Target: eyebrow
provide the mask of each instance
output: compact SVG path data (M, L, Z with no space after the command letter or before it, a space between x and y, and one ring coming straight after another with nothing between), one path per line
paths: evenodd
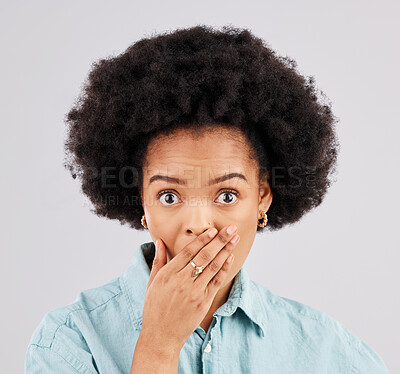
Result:
M160 180L180 185L186 185L187 184L185 180L182 180L178 178L165 175L155 175L150 178L149 185L153 182L159 180ZM230 179L237 178L241 179L248 183L247 179L246 178L243 174L239 173L229 173L231 174L224 175L216 178L210 181L210 183L206 185L208 186L213 185Z

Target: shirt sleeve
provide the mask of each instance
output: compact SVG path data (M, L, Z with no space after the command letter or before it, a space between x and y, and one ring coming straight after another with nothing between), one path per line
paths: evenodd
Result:
M48 374L57 372L57 374L97 374L97 371L91 370L84 364L71 355L62 355L59 353L48 347L43 347L33 344L28 346L25 358L25 374Z
M388 369L381 357L369 346L364 342L360 340L358 348L355 353L355 369L356 367L355 373L360 374L389 374Z

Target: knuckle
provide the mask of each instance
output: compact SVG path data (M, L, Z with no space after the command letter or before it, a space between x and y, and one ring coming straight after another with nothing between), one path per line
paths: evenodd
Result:
M202 302L202 296L200 292L194 290L194 291L191 292L190 297L191 297L190 302L196 304L200 302L201 304Z
M216 262L217 261L213 261L208 265L209 267L211 272L216 272L218 271L220 267Z
M217 276L213 278L212 281L211 281L214 287L219 288L222 284L222 279L221 281L220 277Z
M218 237L216 237L219 242L223 244L224 244L228 241L229 237L227 233L225 232L221 232L216 236Z
M198 299L195 304L196 311L199 311L203 309L203 303L198 301Z
M187 294L186 300L193 306L197 305L197 303L199 303L198 295L196 293L192 292L188 295Z
M184 248L183 248L181 252L180 253L185 260L188 261L192 259L192 253L193 255L192 251L193 252L189 246L188 246Z
M203 251L202 251L197 255L199 256L200 264L200 265L209 262L210 258L207 252Z
M177 286L176 289L178 294L181 295L184 293L185 289L185 288L181 286Z

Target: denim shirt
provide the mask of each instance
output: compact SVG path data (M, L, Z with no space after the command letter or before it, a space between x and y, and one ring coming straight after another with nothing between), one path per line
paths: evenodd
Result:
M201 373L220 374L224 373L313 374L387 374L388 370L380 356L370 347L332 317L307 305L276 295L264 286L249 279L244 265L236 275L227 301L215 313L207 334L199 325L180 350L178 374ZM33 333L25 357L25 374L70 373L93 374L129 374L135 347L141 330L143 305L150 272L148 264L152 262L155 252L154 242L141 244L134 254L130 265L122 275L99 287L83 291L72 304L47 312Z

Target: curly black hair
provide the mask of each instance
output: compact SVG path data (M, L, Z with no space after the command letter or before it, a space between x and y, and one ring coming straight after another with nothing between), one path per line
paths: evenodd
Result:
M222 125L241 130L248 140L253 152L251 157L258 161L259 178L267 176L274 197L268 212L268 224L264 228L258 227L256 231L275 230L296 222L307 212L321 203L331 182L330 176L335 172L339 146L334 128L337 118L333 115L330 104L318 97L327 98L322 91L315 88L314 76L303 77L297 70L297 64L292 58L280 56L265 42L247 30L225 25L219 30L205 24L147 36L131 45L121 54L100 59L94 62L81 91L65 119L69 131L65 141L65 167L69 169L73 178L80 177L83 191L95 206L91 211L97 215L116 220L142 231L141 218L144 213L141 196L143 177L142 169L150 140L161 134L169 134L180 128L198 130L206 127Z

